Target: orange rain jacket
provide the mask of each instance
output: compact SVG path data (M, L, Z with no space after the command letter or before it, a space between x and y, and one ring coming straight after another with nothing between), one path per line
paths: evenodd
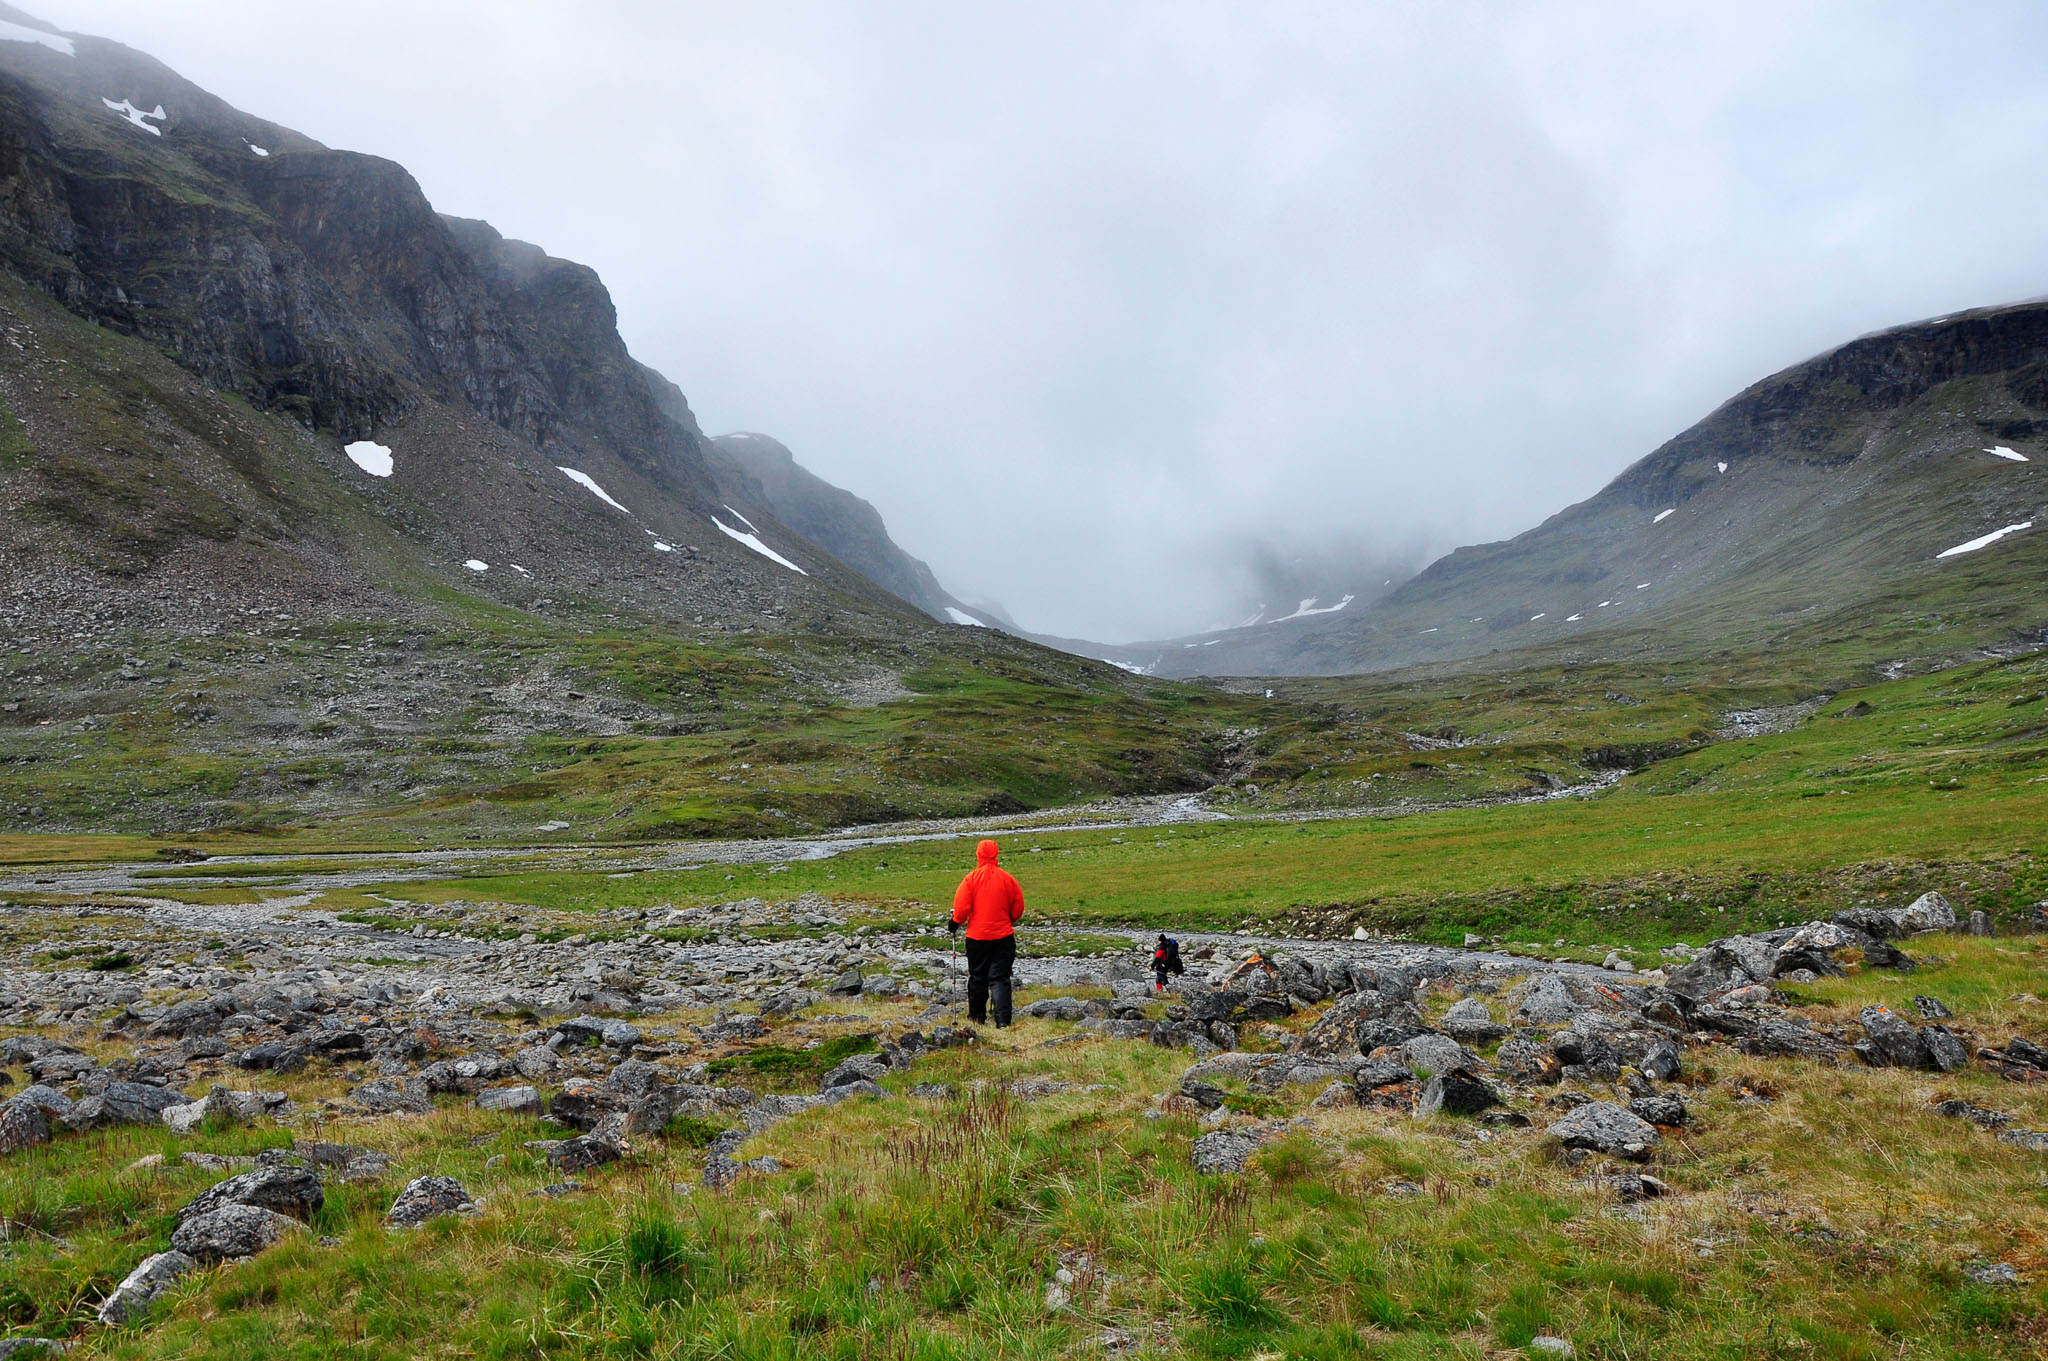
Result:
M999 848L995 840L982 840L977 847L978 867L964 877L956 892L952 921L964 924L964 935L973 940L997 940L1014 934L1014 924L1024 913L1024 898L1017 880L997 864Z

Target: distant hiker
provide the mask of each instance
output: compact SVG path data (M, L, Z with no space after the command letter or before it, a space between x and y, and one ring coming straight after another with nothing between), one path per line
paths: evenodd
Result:
M998 866L999 843L984 839L977 846L977 868L965 876L957 890L948 933L965 931L968 966L968 1004L970 1020L985 1024L992 999L995 1026L1008 1027L1012 1018L1012 977L1015 954L1015 924L1024 913L1024 897L1016 879Z
M1163 992L1170 975L1180 975L1186 971L1180 957L1178 940L1161 933L1153 953L1152 968L1155 975L1155 992Z

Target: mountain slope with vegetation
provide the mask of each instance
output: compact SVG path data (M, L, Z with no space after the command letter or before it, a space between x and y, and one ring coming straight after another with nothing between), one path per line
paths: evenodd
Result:
M1279 632L1268 626L1174 641L1151 649L1157 675L1331 675L1526 652L1576 658L1771 650L1855 637L1867 641L1861 665L1955 659L1978 647L2040 638L2048 610L2038 590L2048 552L2048 303L1981 308L1866 336L1759 382L1625 471L1597 495L1509 541L1457 549L1380 600Z

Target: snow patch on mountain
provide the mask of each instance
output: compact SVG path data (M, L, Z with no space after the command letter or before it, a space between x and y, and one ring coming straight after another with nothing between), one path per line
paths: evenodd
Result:
M375 477L388 478L393 474L394 466L391 448L368 440L358 440L345 446L344 451L350 460L365 473Z
M952 606L945 606L945 612L953 623L966 626L985 627L982 621L964 611Z
M120 115L133 126L160 137L162 129L145 120L153 119L160 122L168 116L161 103L148 112L139 109L126 99L118 102L103 97L102 101L106 108Z
M22 42L40 45L66 56L76 56L75 45L70 38L6 21L0 21L0 41Z
M1276 623L1316 615L1334 613L1342 610L1356 599L1355 594L1346 594L1334 605L1318 608L1318 597L1311 597L1301 600L1293 613L1271 621Z
M2010 525L1940 552L1935 556L1938 560L1974 552L1989 546L2012 534L2028 530L2034 526L2031 520L2026 522Z
M713 515L713 523L723 533L757 553L801 575L809 575L806 571L765 544L758 536L758 531L746 532L727 525ZM735 511L731 512L752 530L753 526Z
M1675 513L1675 508L1667 508L1656 515L1653 519L1652 524L1660 523L1665 519Z
M2030 462L2029 458L2006 446L2001 445L1984 449L1983 451L2005 460L2017 462Z
M463 565L471 571L480 573L489 570L489 564L481 560L473 558L465 561Z
M629 510L612 497L589 475L577 469L558 465L558 471L587 489L601 500L624 513L631 514Z

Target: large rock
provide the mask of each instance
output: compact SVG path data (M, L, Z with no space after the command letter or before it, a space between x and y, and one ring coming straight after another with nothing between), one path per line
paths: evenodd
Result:
M1191 1155L1194 1168L1199 1172L1218 1175L1243 1173L1248 1159L1262 1146L1258 1136L1239 1131L1219 1130L1202 1136L1195 1141Z
M249 1257L305 1229L296 1219L259 1206L231 1202L183 1221L172 1234L171 1248L204 1264Z
M1386 1043L1391 1028L1413 1035L1423 1029L1420 1014L1404 997L1391 995L1375 990L1365 990L1343 996L1325 1012L1294 1046L1295 1052L1310 1057L1335 1057L1359 1054L1368 1040L1376 1041L1371 1047Z
M173 1250L148 1256L122 1280L97 1309L97 1317L102 1324L115 1327L132 1323L148 1313L155 1300L173 1286L177 1280L199 1268L199 1261L184 1252Z
M623 1108L631 1098L632 1093L584 1078L572 1078L563 1084L548 1104L548 1115L556 1121L582 1131L591 1130L605 1117Z
M182 1038L194 1035L208 1035L218 1032L226 1010L209 999L196 999L178 1003L169 1008L149 1029L153 1036L164 1038Z
M9 1154L50 1142L51 1136L50 1124L43 1110L36 1102L17 1097L0 1105L0 1155Z
M1018 1014L1022 1016L1071 1022L1082 1020L1087 1014L1086 1004L1080 999L1069 997L1055 997L1038 1000L1020 1009Z
M254 1206L307 1220L324 1205L324 1195L317 1173L308 1167L273 1166L256 1168L229 1178L208 1188L178 1211L179 1219L185 1220L204 1215L230 1203Z
M1893 914L1902 934L1915 934L1923 932L1953 930L1958 922L1953 907L1940 892L1930 892L1922 895L1907 907Z
M1490 1044L1508 1035L1508 1028L1494 1020L1486 1003L1475 997L1467 997L1454 1004L1445 1014L1440 1024L1442 1030L1460 1043L1478 1045Z
M1920 1034L1935 1068L1946 1073L1958 1072L1969 1065L1969 1051L1960 1038L1946 1026L1937 1024L1924 1027Z
M1661 1137L1654 1126L1620 1105L1610 1102L1590 1102L1577 1107L1548 1128L1548 1133L1567 1147L1589 1149L1638 1161L1646 1160Z
M1864 1044L1857 1047L1859 1053L1874 1066L1888 1066L1932 1071L1936 1065L1926 1043L1913 1025L1882 1004L1862 1008L1859 1018L1867 1038Z
M1244 1019L1244 1008L1249 996L1246 992L1232 988L1215 991L1195 991L1186 996L1187 1020L1204 1024L1219 1021L1233 1023Z
M1739 1052L1752 1056L1805 1058L1832 1065L1841 1059L1844 1047L1841 1041L1826 1032L1814 1028L1802 1017L1765 1012L1753 1018L1737 1040L1735 1046Z
M1468 1069L1458 1069L1431 1077L1424 1086L1417 1101L1415 1112L1418 1118L1425 1118L1440 1112L1453 1115L1471 1115L1501 1103L1499 1097L1491 1087Z
M1430 1073L1446 1073L1461 1069L1477 1069L1484 1066L1478 1058L1444 1035L1425 1033L1406 1040L1399 1046L1399 1061L1412 1070Z
M69 1122L80 1128L99 1128L118 1125L157 1125L162 1123L162 1112L171 1107L186 1104L191 1100L184 1093L166 1088L133 1082L117 1081L108 1084L102 1091L78 1102Z
M1561 1059L1548 1044L1518 1037L1504 1041L1495 1054L1497 1070L1512 1083L1543 1085L1555 1084L1561 1080L1563 1065Z
M235 1092L217 1084L210 1088L206 1097L198 1101L164 1108L160 1117L165 1126L175 1133L189 1133L208 1121L230 1124L247 1124L262 1115L267 1097L275 1097L282 1104L284 1093Z
M432 1095L424 1088L383 1079L375 1079L363 1083L352 1089L349 1095L356 1104L373 1114L423 1114L432 1110Z
M1899 922L1897 913L1873 907L1853 907L1836 912L1831 919L1834 924L1878 939L1890 939L1905 934Z
M1857 932L1831 922L1814 921L1804 924L1777 948L1772 960L1771 977L1782 977L1802 968L1819 975L1838 975L1844 972L1844 963L1836 957L1846 950L1862 950L1869 938Z
M456 1178L445 1176L424 1176L409 1182L398 1194L386 1215L386 1223L394 1227L411 1228L445 1215L474 1213L477 1206L461 1183Z
M1555 973L1541 973L1533 976L1517 989L1514 998L1515 1010L1519 1017L1533 1025L1551 1025L1568 1023L1583 1010L1570 993L1561 977Z
M531 1045L518 1050L512 1058L512 1067L518 1075L534 1081L551 1080L559 1075L563 1067L562 1060L555 1052L543 1045Z
M483 1090L475 1097L474 1103L478 1108L504 1114L536 1117L542 1114L543 1104L537 1088L529 1084Z
M1653 1125L1666 1126L1679 1126L1687 1120L1688 1110L1683 1100L1678 1096L1666 1093L1636 1098L1630 1102L1628 1108L1631 1113Z

